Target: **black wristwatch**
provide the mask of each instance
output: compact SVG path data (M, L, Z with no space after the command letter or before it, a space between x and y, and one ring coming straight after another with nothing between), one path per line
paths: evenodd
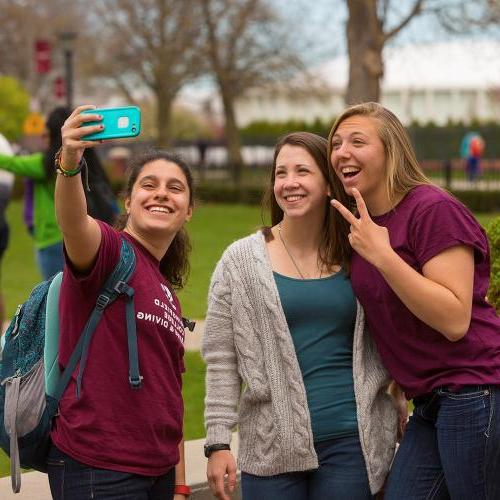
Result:
M218 444L205 445L204 448L204 454L206 458L209 458L213 452L223 450L230 450L230 445L228 444L216 443Z

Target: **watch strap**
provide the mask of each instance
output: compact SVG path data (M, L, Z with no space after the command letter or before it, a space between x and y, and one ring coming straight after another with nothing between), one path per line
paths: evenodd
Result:
M204 453L206 458L209 458L213 452L217 451L226 450L230 451L230 445L226 443L215 443L217 444L205 445L204 449Z

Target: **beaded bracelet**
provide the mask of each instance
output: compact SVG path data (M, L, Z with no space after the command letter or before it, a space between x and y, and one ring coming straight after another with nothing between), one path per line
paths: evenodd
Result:
M88 191L91 191L88 183L88 167L83 155L76 169L69 170L64 168L61 164L62 147L55 153L55 161L56 173L61 175L65 177L72 177L80 173L85 168L85 184Z
M57 165L56 167L56 171L57 173L62 175L65 177L72 177L76 175L81 172L82 168L82 167L81 163L76 169L72 170L67 170L62 167L63 166Z
M62 148L61 148L56 152L55 157L55 162L56 172L66 177L72 177L80 173L83 167L83 163L81 161L79 164L76 169L69 170L64 168L61 164L61 160Z

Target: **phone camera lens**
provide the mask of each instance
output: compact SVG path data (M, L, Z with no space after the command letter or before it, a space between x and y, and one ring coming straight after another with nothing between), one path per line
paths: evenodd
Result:
M136 131L136 127L134 126L133 125L131 129L133 133L134 132Z

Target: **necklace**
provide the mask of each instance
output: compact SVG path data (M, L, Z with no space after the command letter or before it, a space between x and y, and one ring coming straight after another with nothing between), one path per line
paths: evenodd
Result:
M279 236L285 250L290 258L290 259L297 271L301 278L302 279L306 279L306 278L298 266L292 254L288 248L282 235L281 229L282 229L281 225L281 221L278 225L278 230ZM319 280L322 276L322 272L323 270L321 267L320 271Z

